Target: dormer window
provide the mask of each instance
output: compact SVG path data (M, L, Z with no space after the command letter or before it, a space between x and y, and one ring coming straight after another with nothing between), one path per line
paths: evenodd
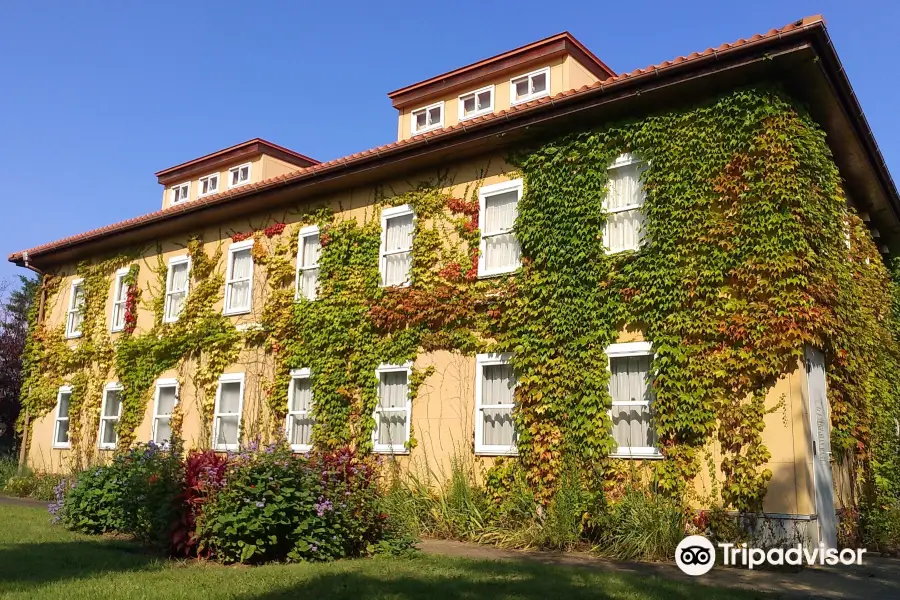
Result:
M172 204L176 204L188 200L189 196L190 188L190 182L185 182L185 183L177 185L172 188Z
M218 192L219 180L219 173L214 173L200 178L200 191L199 196L204 196L216 193Z
M494 85L459 96L459 119L462 120L493 112Z
M510 91L511 105L527 102L531 100L545 96L549 94L549 84L550 72L549 67L518 77L510 80Z
M411 113L412 121L411 127L413 135L438 128L443 127L443 116L444 102L440 102L429 106L415 110Z
M232 188L248 183L250 180L251 163L248 163L240 166L232 167L229 171L229 187Z

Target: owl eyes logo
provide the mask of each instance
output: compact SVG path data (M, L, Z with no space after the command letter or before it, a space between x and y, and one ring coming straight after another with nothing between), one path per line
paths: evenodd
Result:
M698 576L706 573L711 570L715 563L715 550L711 542L703 536L688 536L681 541L677 546L675 556L678 567L686 574L693 576Z

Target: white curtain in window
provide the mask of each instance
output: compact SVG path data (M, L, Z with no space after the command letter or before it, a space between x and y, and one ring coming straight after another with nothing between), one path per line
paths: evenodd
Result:
M610 169L606 207L609 212L604 241L606 247L612 252L638 249L642 242L643 214L640 208L644 203L645 195L640 178L641 174L646 168L646 163L637 162Z
M517 214L518 191L510 191L490 196L485 198L484 230L482 233L485 238L485 266L488 271L506 268L519 265L520 253L519 245L512 231Z
M413 232L413 215L409 214L391 218L386 220L385 246L384 285L389 286L406 284L409 280L409 274L411 266L411 252Z
M515 443L515 433L511 406L514 401L514 381L512 365L484 365L482 373L482 389L483 437L482 444L487 445L512 447ZM506 405L501 408L493 405Z
M166 442L171 440L171 425L170 427L171 415L175 407L177 396L175 386L159 387L157 414L154 433L154 441L158 443Z
M118 423L121 410L121 399L119 390L111 389L106 391L106 399L101 417L101 443L105 445L114 445L117 440L116 428Z
M252 257L249 249L233 252L232 257L231 289L228 310L238 310L250 308L250 279L252 272Z
M638 208L614 213L609 213L605 230L604 245L613 253L628 250L635 250L639 248L643 240L642 232L644 220L642 211Z
M312 426L314 422L310 414L312 398L311 382L309 378L293 378L293 390L289 414L289 440L292 445L302 445L307 446L311 445Z
M222 382L220 392L217 429L216 446L234 445L238 444L238 429L240 417L241 382Z
M302 237L301 239L300 260L298 265L299 273L299 295L309 300L314 300L317 294L318 266L318 262L321 249L320 242L318 233Z
M69 320L68 333L80 333L84 317L83 311L84 301L84 288L80 285L76 285L73 290L72 307L69 314Z
M124 328L125 306L127 298L127 288L124 277L118 276L116 280L116 289L113 307L113 319L112 328L116 330Z
M171 275L169 281L169 291L167 294L166 317L173 320L179 316L183 308L187 293L189 274L189 264L186 262L171 264Z
M653 447L656 443L656 437L651 424L651 411L652 391L649 378L651 356L634 356L632 357L613 357L610 362L611 366L610 391L613 402L612 411L613 435L620 447Z
M398 446L406 443L406 423L408 416L406 412L408 396L408 382L406 372L387 372L381 374L380 380L378 406L379 412L376 441L377 444Z
M69 413L70 393L60 393L59 398L59 403L56 428L55 443L60 445L69 443L68 429L69 431Z

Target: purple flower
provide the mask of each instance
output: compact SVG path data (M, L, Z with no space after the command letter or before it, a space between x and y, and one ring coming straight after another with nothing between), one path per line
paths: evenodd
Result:
M312 544L310 547L311 552L317 552L318 548L319 547L315 544Z

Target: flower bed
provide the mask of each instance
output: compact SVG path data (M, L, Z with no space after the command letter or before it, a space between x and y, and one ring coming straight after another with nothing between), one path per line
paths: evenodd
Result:
M111 464L82 472L71 486L62 484L57 491L58 498L52 509L67 527L88 533L122 532L175 555L211 557L224 562L260 563L274 561L326 560L409 549L412 540L396 533L387 515L379 512L380 497L374 460L346 449L326 454L296 455L283 445L225 455L207 451L192 451L185 457L152 444L118 455Z

